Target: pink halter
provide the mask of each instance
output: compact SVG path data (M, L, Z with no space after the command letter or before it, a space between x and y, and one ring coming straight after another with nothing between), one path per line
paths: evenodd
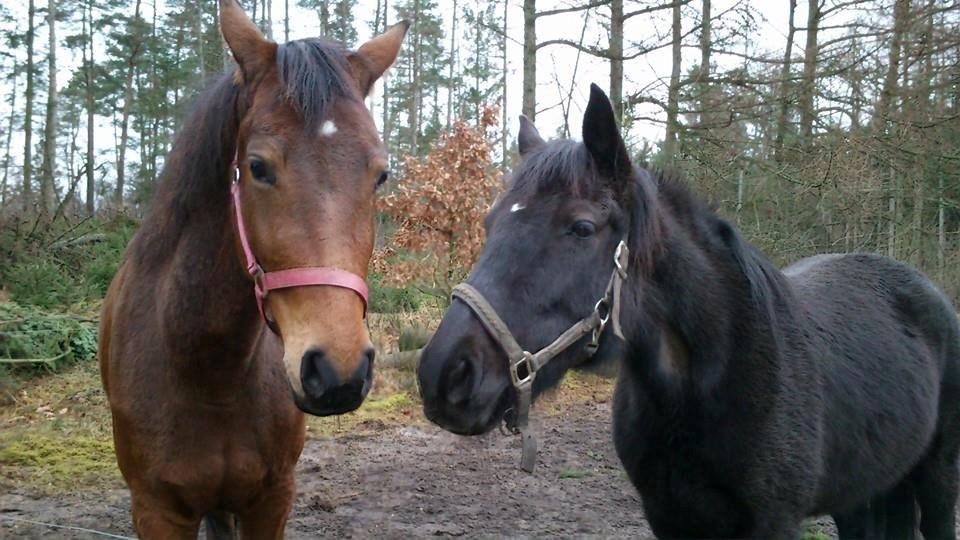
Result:
M253 279L255 296L260 314L272 331L279 334L275 321L267 317L264 308L264 301L271 290L307 286L331 286L349 289L355 292L363 301L365 318L368 304L368 287L363 278L353 273L333 267L302 267L270 272L265 272L257 260L251 249L241 210L240 197L240 175L235 156L233 167L235 173L231 188L232 201L235 211L237 233L244 253L247 271Z

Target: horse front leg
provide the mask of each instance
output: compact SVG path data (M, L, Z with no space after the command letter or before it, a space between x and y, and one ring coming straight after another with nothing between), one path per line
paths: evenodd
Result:
M801 532L802 518L785 514L771 513L767 513L762 515L757 516L755 524L748 537L759 540L763 539L772 540L797 540L800 536Z
M259 497L259 501L239 517L241 539L283 539L285 526L292 507L295 494L294 481L292 476L282 485L272 488Z
M132 493L132 520L138 537L147 540L165 540L196 539L198 534L201 521L200 517L186 515L174 509L171 504L147 495Z

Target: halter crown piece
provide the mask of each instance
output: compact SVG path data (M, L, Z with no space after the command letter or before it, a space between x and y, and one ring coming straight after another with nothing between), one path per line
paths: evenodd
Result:
M264 303L271 290L309 286L332 286L353 290L362 300L366 317L368 302L368 287L363 278L351 272L333 267L301 267L269 272L265 271L252 252L242 214L240 200L240 174L236 153L232 165L234 176L231 185L231 193L235 216L236 231L240 241L245 259L246 269L253 280L255 297L260 315L271 330L279 336L279 330L275 321L267 315L264 309Z
M537 372L551 360L590 333L591 337L585 348L586 360L595 354L599 346L599 340L608 322L612 321L613 331L618 338L623 339L620 323L620 301L622 285L627 276L629 253L626 237L618 245L614 254L614 269L603 296L597 301L591 314L565 331L550 344L533 354L523 349L495 310L477 289L466 283L459 284L452 290L452 297L461 300L469 307L491 336L507 354L512 384L517 392L517 402L515 422L508 427L522 438L522 456L520 468L529 473L533 472L536 462L537 442L528 425L533 383Z

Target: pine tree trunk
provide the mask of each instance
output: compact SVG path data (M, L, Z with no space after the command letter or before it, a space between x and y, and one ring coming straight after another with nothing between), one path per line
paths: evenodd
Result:
M422 61L421 30L419 22L421 5L420 0L414 0L414 8L413 15L414 19L413 52L413 71L411 75L412 86L409 112L410 130L410 153L415 156L418 152L418 138L420 130L420 117L421 93L420 82Z
M478 16L474 20L475 40L474 49L478 51L482 49L482 45L481 41L482 35L482 19ZM474 77L475 77L474 86L479 94L481 86L481 73L488 73L488 66L484 56L483 64L484 66L482 70L479 65L475 68ZM480 123L480 104L479 102L474 105L475 120L478 126ZM480 58L478 55L478 63L480 62Z
M78 208L76 191L81 177L76 174L76 158L78 151L77 139L80 131L80 115L72 115L72 119L70 125L70 143L63 148L66 155L67 166L66 169L68 171L67 180L67 190L60 204L60 208L71 211L71 214L75 215Z
M272 29L273 25L272 12L272 0L266 0L265 19L266 19L265 23L266 27L265 32L267 38L271 40L273 39L273 33Z
M850 131L857 134L861 128L861 120L863 105L863 98L864 94L863 87L863 75L857 70L852 70L849 77L850 91L850 100L851 106L850 114L851 122Z
M501 166L501 171L506 173L508 161L508 150L509 146L508 141L508 103L507 99L508 79L508 58L507 54L508 40L508 22L509 0L503 0L503 32L501 37L502 57L501 90L501 121L502 125L501 142L502 159Z
M150 139L145 160L147 172L146 180L152 188L155 184L157 179L157 161L159 149L160 120L165 111L165 103L161 102L159 107L151 116L149 127L150 135ZM151 38L155 44L158 38L157 11L156 0L154 0L152 7L151 30ZM150 62L151 72L151 80L150 78L151 91L156 92L160 85L157 68L157 62Z
M84 50L85 103L87 116L86 121L87 136L86 147L86 195L85 206L87 215L92 216L95 211L95 198L96 194L94 170L94 151L95 147L94 128L95 107L93 81L94 54L93 41L93 23L92 19L93 13L93 0L88 0L85 7L84 30L87 34L85 41Z
M329 0L322 0L320 3L320 22L321 26L320 31L321 36L326 36L331 32L329 27L330 23L330 15Z
M448 131L452 127L454 96L456 86L454 83L454 75L457 62L456 34L457 30L458 10L458 0L453 0L453 5L451 13L452 18L450 39L450 62L448 68L448 83L446 121L446 127Z
M382 99L382 137L385 144L389 144L391 132L389 98L390 100L389 81L389 76L382 79L382 90L383 94ZM385 32L388 26L389 0L383 0L383 14L382 18L383 22L382 31Z
M946 203L944 195L944 175L940 174L938 180L938 226L937 230L938 244L937 256L938 262L938 271L941 282L944 277L946 247L945 220L945 213Z
M679 83L682 57L681 52L682 39L681 26L681 6L678 2L673 8L672 33L672 67L670 83L668 92L667 113L666 133L664 145L664 157L667 162L674 159L677 148L677 139L679 128L678 122L679 96Z
M790 94L792 86L790 82L791 73L792 53L796 28L794 22L797 0L790 0L789 23L786 46L780 75L778 100L779 104L776 123L776 135L774 143L774 159L780 164L783 160L783 146L787 129L790 100Z
M34 0L29 0L28 7L28 25L26 38L27 46L27 81L25 98L24 133L24 149L22 175L22 202L24 212L28 211L32 202L32 121L35 92L34 83L34 34L35 30L34 25L35 5Z
M806 30L806 40L804 52L804 62L800 93L801 133L802 144L807 147L812 143L813 125L815 119L814 100L816 73L818 58L818 30L821 17L820 6L821 0L808 0L808 16Z
M9 101L11 107L8 122L8 127L6 135L4 159L4 168L2 186L0 189L0 209L6 208L8 189L8 184L11 155L11 149L12 137L16 115L16 103L17 91L16 78L13 78L11 86L11 93ZM18 67L15 60L12 73L16 73Z
M891 258L896 258L896 236L897 214L898 206L897 204L898 198L896 194L897 182L893 165L890 165L888 172L887 192L888 202L888 223L887 246L887 256Z
M43 212L48 213L52 211L55 205L54 194L54 181L56 166L57 112L57 74L56 51L57 47L56 36L56 16L57 6L55 0L48 0L47 24L48 28L48 86L44 133L44 145L41 181L41 208Z
M918 66L914 85L918 93L915 113L917 121L927 122L940 115L941 111L936 109L931 97L933 90L934 74L933 57L935 44L933 38L934 27L933 20L934 0L928 0L924 15L925 20L917 44L917 49L914 55L914 64ZM925 181L927 169L927 165L922 162L915 162L916 174L914 196L914 222L913 226L914 244L913 248L917 256L915 263L918 267L925 267L923 257L925 253L923 247L923 214L926 197Z
M218 31L220 42L220 51L222 62L221 68L225 70L231 66L233 62L232 53L229 48L223 35L222 32ZM220 11L219 2L214 2L215 16L215 21L219 21L220 15ZM182 26L181 26L177 36L182 35ZM180 89L174 89L175 95ZM177 55L179 60L179 47L178 49Z
M115 208L121 209L124 204L123 198L125 186L125 157L129 136L129 120L132 108L133 92L133 83L136 73L137 63L140 46L140 37L134 37L129 55L127 59L127 68L124 86L124 102L121 119L121 130L117 161L117 182L114 197ZM140 17L141 0L137 0L135 5L134 20ZM202 42L202 36L198 36Z
M902 46L909 6L909 0L896 0L894 8L894 24L892 32L888 63L884 81L872 120L872 128L875 136L882 136L886 130L894 96L899 92L898 84L902 54ZM886 194L888 201L888 236L887 255L893 257L896 253L896 233L899 192L898 183L892 163L887 178Z
M709 87L712 40L711 31L711 0L702 0L702 17L700 37L700 43L701 60L697 76L698 80L697 91L699 94L699 116L698 124L702 127L707 127L710 122L708 113L709 101Z
M536 0L523 0L524 26L523 57L523 83L522 112L530 121L535 121L536 111L536 55L537 51L536 32Z
M205 80L208 72L205 55L204 40L202 25L202 7L198 5L193 15L195 44L195 51L198 58L201 80ZM137 17L139 14L140 0L137 0L136 9Z
M611 9L610 38L608 51L610 56L610 97L617 122L622 124L623 111L622 89L623 85L623 44L624 12L623 0L611 0L610 5Z

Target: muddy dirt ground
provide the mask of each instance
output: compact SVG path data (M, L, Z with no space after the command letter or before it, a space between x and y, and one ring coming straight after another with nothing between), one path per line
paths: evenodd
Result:
M308 441L298 466L299 494L287 527L288 538L344 537L399 538L442 535L463 536L589 536L642 538L651 536L639 500L620 467L612 447L607 395L569 402L538 415L541 450L536 472L530 476L518 470L519 440L496 433L476 438L461 438L419 421L408 426L367 419L362 435L314 436ZM28 520L92 529L131 537L127 491L120 488L41 497L20 488L0 494L0 538L95 538L93 534L21 521ZM835 535L829 519L813 522L805 538L826 538Z
M372 427L373 434L314 437L308 441L298 466L298 498L286 530L289 538L336 537L401 537L443 535L591 535L639 537L650 534L637 497L620 468L610 441L609 405L605 403L576 403L568 411L540 419L541 449L537 471L531 476L518 470L519 440L495 433L479 438L461 438L429 425ZM125 489L114 489L103 492L36 498L20 490L0 495L0 536L26 538L85 537L84 533L9 520L16 518L96 529L122 535L132 535L128 513L129 498Z

